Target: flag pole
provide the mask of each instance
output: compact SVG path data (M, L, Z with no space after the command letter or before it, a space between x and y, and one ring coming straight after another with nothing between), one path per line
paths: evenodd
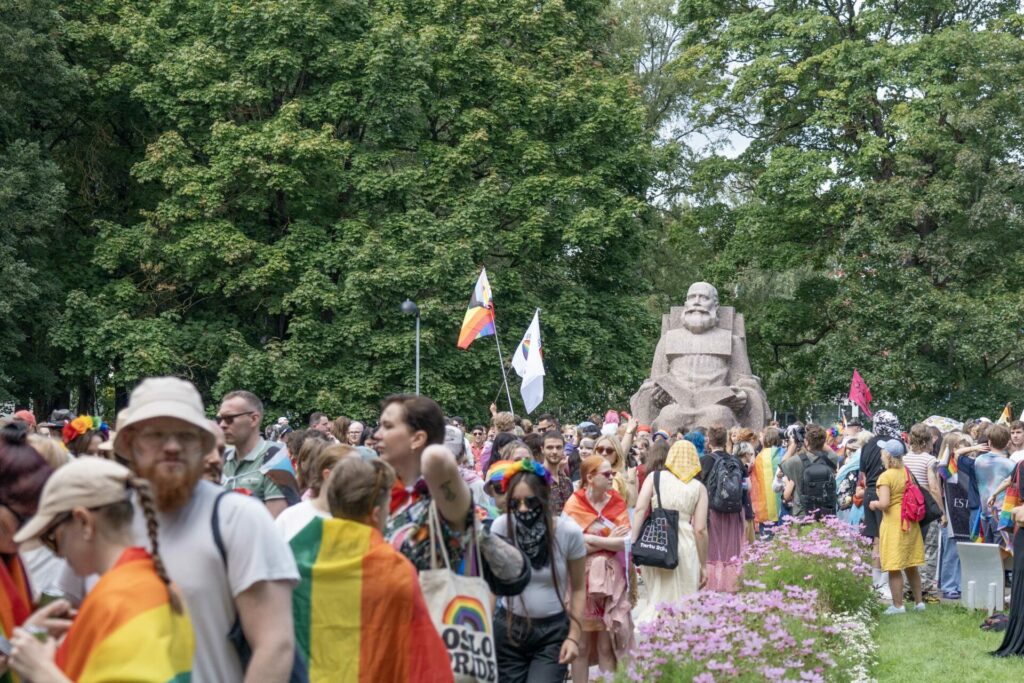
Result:
M510 408L510 412L515 413L515 410L513 406L507 380L507 375L502 356L496 325L494 322L494 318L492 316L492 324L494 324L495 330L494 336L499 360L499 364L501 368L504 386Z

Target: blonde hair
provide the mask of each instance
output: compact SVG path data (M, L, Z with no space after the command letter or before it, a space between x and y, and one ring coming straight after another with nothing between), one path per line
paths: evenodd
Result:
M499 412L494 415L492 419L492 426L499 432L510 432L514 429L515 423L514 415L510 412Z
M27 438L27 442L50 466L54 471L70 462L70 457L67 451L60 442L54 439L35 434L30 434Z
M606 441L611 444L615 452L615 460L610 462L612 469L616 472L623 472L626 464L622 444L616 435L601 435L595 442L594 447L595 451L601 443Z
M313 482L322 483L322 476L314 470L314 465L321 453L331 445L326 439L312 438L303 441L296 455L297 470L297 479L301 488L313 489Z
M363 522L377 507L386 506L396 479L394 471L388 464L379 459L367 460L360 458L342 458L333 469L327 484L328 488L327 495L329 508L333 517Z

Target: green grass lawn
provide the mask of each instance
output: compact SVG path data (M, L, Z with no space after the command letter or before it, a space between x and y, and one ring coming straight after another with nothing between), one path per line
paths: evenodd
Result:
M1024 679L1024 658L996 658L989 655L1002 641L1003 634L982 631L979 627L987 614L983 611L968 611L952 605L928 605L926 612L880 617L875 632L878 662L873 671L874 677L881 683L957 683L961 681L1011 681Z

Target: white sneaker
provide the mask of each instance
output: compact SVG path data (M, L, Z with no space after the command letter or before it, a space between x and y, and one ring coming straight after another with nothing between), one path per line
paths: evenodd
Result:
M905 606L897 607L890 605L884 612L885 615L905 614L906 610Z
M914 611L923 612L926 608L926 604L923 602L919 603L918 603L913 607Z

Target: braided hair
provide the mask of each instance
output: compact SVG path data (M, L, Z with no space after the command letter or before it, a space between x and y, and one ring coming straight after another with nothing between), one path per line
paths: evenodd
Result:
M154 501L148 480L138 477L134 477L127 482L128 488L136 492L145 518L147 534L150 543L152 559L157 574L167 588L171 608L176 614L181 614L183 610L181 600L176 591L172 588L170 579L159 552L158 537L158 525Z

